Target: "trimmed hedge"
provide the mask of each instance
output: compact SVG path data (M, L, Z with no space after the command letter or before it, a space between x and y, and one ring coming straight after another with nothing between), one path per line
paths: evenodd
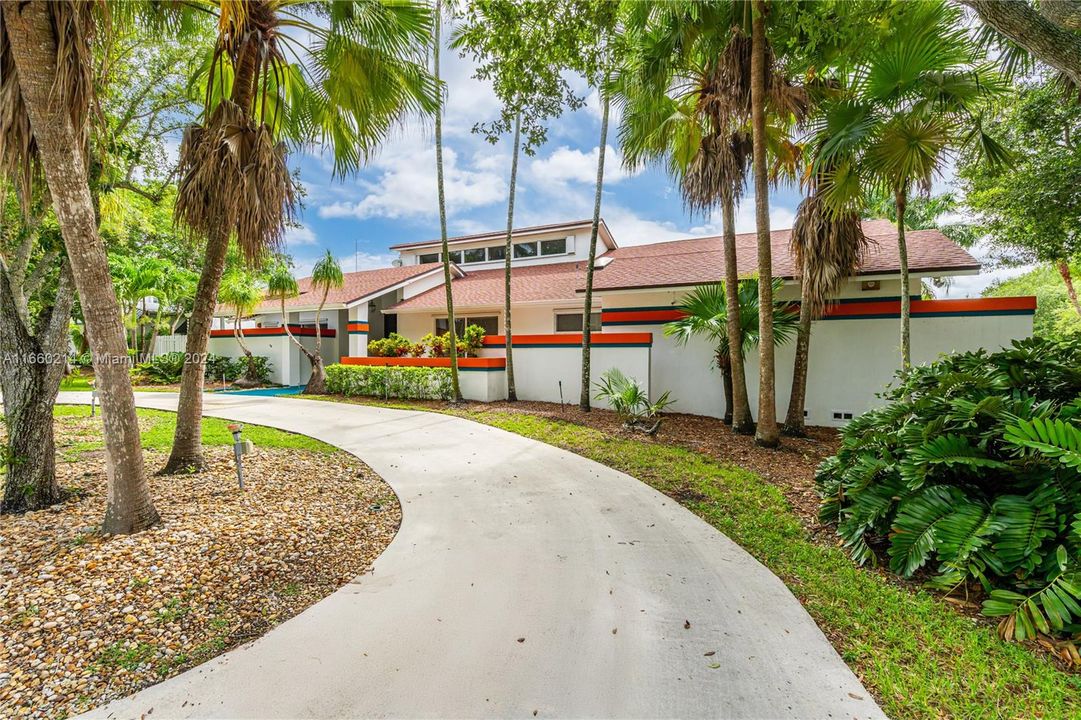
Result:
M450 400L452 395L451 369L443 367L405 367L348 365L336 364L327 367L327 392L349 396L370 396L388 398L417 399L435 399Z

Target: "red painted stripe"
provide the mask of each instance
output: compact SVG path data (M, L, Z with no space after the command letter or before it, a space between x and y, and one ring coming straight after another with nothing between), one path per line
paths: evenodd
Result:
M978 314L982 312L1009 311L1034 311L1036 307L1036 298L1032 296L1017 297L933 300L912 300L911 309L913 315L940 313L967 313ZM900 300L887 300L835 304L828 308L825 315L829 317L856 317L881 314L899 313L901 306Z
M602 322L633 322L635 321L647 323L652 322L666 322L681 319L687 314L682 311L677 309L671 310L661 310L626 312L602 312L601 317Z
M286 336L286 331L282 328L244 328L242 331L244 337L261 337ZM294 335L299 336L316 337L316 330L313 328L307 328L290 326L291 331ZM235 332L231 329L219 329L211 331L211 338L229 337L233 337ZM331 338L336 336L336 331L333 329L324 329L321 333L322 337Z
M555 345L580 346L582 342L582 333L561 333L559 334L537 334L517 335L511 336L514 346L533 345ZM596 332L591 334L591 343L595 345L618 344L652 344L652 333L618 333ZM488 347L500 347L505 346L505 336L499 335L489 335L484 337L484 345Z
M347 356L341 358L340 363L348 365L422 367L450 367L450 358L444 357L369 357ZM503 368L506 364L505 358L458 358L459 367L466 368Z

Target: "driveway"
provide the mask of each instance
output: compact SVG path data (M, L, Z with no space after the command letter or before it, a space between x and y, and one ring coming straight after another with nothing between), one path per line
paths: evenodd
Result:
M364 460L396 490L403 507L403 527L371 571L255 641L166 681L89 713L86 717L134 718L211 717L275 718L402 717L606 717L857 718L882 717L880 710L785 585L735 544L681 506L629 476L557 448L473 422L437 414L292 399L206 395L205 414L307 434L344 449ZM176 395L148 393L137 396L141 407L175 409ZM86 402L86 394L61 393L60 402ZM158 493L169 480L154 478Z

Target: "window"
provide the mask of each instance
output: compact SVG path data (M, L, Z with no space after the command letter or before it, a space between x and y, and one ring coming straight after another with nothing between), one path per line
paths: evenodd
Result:
M552 255L567 254L567 242L566 238L560 238L558 239L541 241L541 255Z
M419 257L419 263L423 264L439 262L439 253L432 253L430 254L421 254Z
M464 263L474 263L485 262L486 256L484 248L476 248L474 249L467 249L463 251L463 257Z
M555 314L555 332L581 332L583 328L583 313L579 312L560 312ZM600 312L591 313L590 322L590 328L592 332L597 332L601 331L601 327Z
M505 246L491 246L487 248L487 257L489 261L504 260L505 258Z
M462 263L462 251L450 251L448 254L451 262L458 264Z
M528 242L526 243L518 243L514 245L514 258L529 258L537 256L537 242Z
M477 325L483 328L486 335L494 335L498 334L498 316L472 316L463 318L458 316L455 320L455 325L456 335L462 335L467 325ZM449 329L448 318L444 317L435 319L435 331L437 335L445 334Z

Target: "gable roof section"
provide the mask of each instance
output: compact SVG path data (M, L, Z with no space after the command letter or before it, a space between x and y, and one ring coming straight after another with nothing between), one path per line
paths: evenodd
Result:
M514 303L577 300L576 290L584 283L586 262L581 261L516 267L512 269L511 292ZM455 307L502 307L504 300L504 270L500 269L472 270L452 283ZM444 288L440 286L405 300L389 310L393 311L432 310L446 307Z
M722 237L714 236L620 248L608 254L613 260L594 278L594 290L689 286L718 281L724 277ZM978 270L980 265L970 254L937 230L906 231L910 272L916 273L951 273ZM900 264L896 230L890 221L876 220L863 222L865 232L871 241L858 275L867 276L899 273ZM789 279L798 276L795 259L789 249L790 229L771 231L773 276ZM736 235L738 273L742 276L754 274L757 269L757 238L755 232Z
M416 279L442 268L441 262L368 270L343 274L344 282L342 288L333 288L329 291L326 302L327 307L343 306L385 291L405 282ZM316 308L321 300L321 291L313 292L310 277L298 279L299 295L285 301L286 311L301 308ZM280 312L280 301L267 299L252 314L262 314Z
M512 229L512 237L516 240L527 240L530 235L550 234L554 232L591 229L592 225L592 219L525 227ZM454 244L471 243L490 240L504 241L506 234L505 230L466 235L448 238L448 244ZM389 250L414 250L441 245L441 239L397 244L390 246ZM617 245L610 231L602 218L600 222L598 234L603 244L610 249L615 249Z

